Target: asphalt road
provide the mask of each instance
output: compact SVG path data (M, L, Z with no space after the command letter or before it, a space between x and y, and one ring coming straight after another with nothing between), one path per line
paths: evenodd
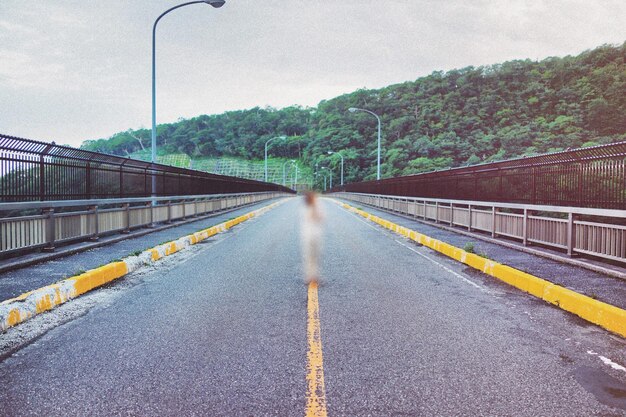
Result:
M302 278L298 231L300 199L292 199L277 208L212 239L175 261L176 256L153 270L76 300L9 331L0 338L35 327L53 315L64 316L66 321L3 358L0 364L0 415L125 415L296 416L305 414L307 386L307 287ZM329 416L470 416L481 415L544 416L626 416L626 345L625 341L487 277L464 272L465 267L364 221L325 200L326 228L319 292L319 313L327 410ZM90 308L76 309L82 302Z

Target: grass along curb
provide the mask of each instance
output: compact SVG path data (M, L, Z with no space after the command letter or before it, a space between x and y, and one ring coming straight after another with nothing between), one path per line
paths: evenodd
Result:
M227 230L253 217L258 216L275 207L286 200L282 200L222 223L146 250L118 261L114 261L98 268L92 269L61 281L23 294L17 297L0 302L0 333L39 314L52 309L74 298L135 271L146 265L151 264L166 256L171 255Z
M345 203L336 202L342 207L401 235L504 282L560 308L621 336L626 338L626 310L597 300L511 267L469 252L394 223L351 206Z

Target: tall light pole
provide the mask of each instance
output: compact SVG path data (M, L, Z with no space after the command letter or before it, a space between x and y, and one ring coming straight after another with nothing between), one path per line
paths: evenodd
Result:
M342 187L344 183L344 158L342 154L340 152L328 151L327 153L330 155L335 154L339 155L341 158L341 174L340 179L341 177L340 184Z
M324 179L324 191L326 191L327 187L327 176L325 174L321 173L320 172L321 177L322 175Z
M154 166L156 162L157 151L156 134L156 31L157 25L161 18L170 12L181 7L198 3L204 3L210 5L215 8L219 8L225 4L225 0L202 0L198 1L192 1L180 4L167 10L157 17L153 25L152 36L152 125L151 148L151 162ZM152 180L152 185L151 189L153 198L156 196L156 177L153 171Z
M325 169L329 171L330 175L330 187L332 190L333 186L333 182L332 179L333 177L333 173L331 169L327 167L323 167L320 169ZM326 192L326 189L325 190Z
M264 160L265 160L264 166L265 176L265 182L268 182L268 168L267 164L268 150L268 144L272 141L276 139L284 139L287 137L285 136L278 136L272 138L265 142L265 156Z
M381 149L381 121L379 116L375 113L369 110L360 108L349 108L348 110L353 113L353 112L360 111L366 112L376 117L376 118L378 122L378 141L377 162L377 180L380 180L380 171Z
M299 168L297 162L294 160L290 161L292 162L295 168L295 179L292 184L292 188L297 192L297 188L298 174L298 170Z
M282 167L283 171L283 180L282 185L285 186L286 186L286 176L285 167L288 163L295 164L295 160L289 160L284 162ZM296 168L297 170L297 166L296 164Z

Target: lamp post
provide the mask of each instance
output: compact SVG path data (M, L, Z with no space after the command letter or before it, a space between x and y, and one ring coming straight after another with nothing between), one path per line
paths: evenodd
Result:
M377 166L377 180L380 180L380 170L381 148L381 121L379 116L375 113L369 110L360 108L353 108L353 107L348 109L349 111L353 113L357 111L361 111L366 112L376 117L376 118L378 122L378 135Z
M340 152L328 151L327 153L330 155L335 154L339 155L341 158L341 168L340 185L343 186L344 182L344 158L342 154Z
M267 164L268 150L268 144L272 141L276 139L284 139L287 137L285 136L279 136L269 139L265 144L265 156L264 161L265 159L264 168L265 174L264 179L265 177L265 182L268 182L268 168Z
M327 176L324 174L319 174L323 176L324 180L324 191L326 191L327 185Z
M285 186L286 184L286 176L285 167L288 163L295 164L295 160L289 160L284 162L282 167L283 171L283 180L282 185ZM297 169L297 164L296 166L296 171Z
M151 148L151 162L154 166L156 162L156 150L157 146L156 141L156 31L157 25L161 18L170 12L181 7L198 3L204 3L210 5L215 8L219 8L225 4L225 0L200 0L198 1L192 1L180 4L170 8L157 17L153 25L152 36L152 125ZM152 180L152 185L151 189L153 198L156 196L156 177L153 169Z
M330 187L331 189L333 188L333 184L332 177L333 179L333 174L331 169L327 167L322 167L322 169L325 169L329 171L330 175ZM325 190L326 192L326 188L325 186Z
M298 165L296 161L294 160L292 160L292 162L295 168L295 179L292 184L292 188L297 192L297 188L298 174Z

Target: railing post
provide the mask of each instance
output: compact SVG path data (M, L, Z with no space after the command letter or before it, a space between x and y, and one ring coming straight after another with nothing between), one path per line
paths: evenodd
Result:
M126 203L123 205L124 215L123 213L124 219L124 228L122 232L126 234L130 232L130 204Z
M449 223L452 228L454 225L454 207L453 203L450 203L450 223Z
M39 159L39 197L40 201L44 201L45 199L45 175L44 156L40 154Z
M472 231L472 204L468 205L468 231Z
M123 190L124 188L124 180L123 163L122 163L119 168L119 198L123 198L124 194Z
M148 202L147 204L146 202L146 207L149 211L149 220L148 225L147 223L148 228L153 228L155 227L154 216L154 210L156 209L156 205L152 205L152 202Z
M46 173L45 166L45 155L47 155L54 146L54 142L50 143L52 144L47 145L45 149L39 154L39 195L40 201L45 201L47 193L46 190L46 184L45 177Z
M437 202L435 202L435 223L439 223L439 203Z
M523 240L523 244L524 246L528 246L528 220L528 209L524 208L523 223L523 234L522 236Z
M85 177L86 177L85 181L86 185L86 189L85 190L87 199L91 199L92 197L91 184L91 168L90 161L87 161L86 166L86 172Z
M423 219L426 220L427 220L427 207L426 200L423 200Z
M182 216L181 220L185 220L186 216L186 200L183 199L181 202L182 204Z
M497 211L495 206L493 206L492 209L492 237L495 238L496 236L496 217Z
M98 207L97 205L93 205L88 208L89 211L91 211L91 216L89 216L90 222L91 222L90 229L93 229L93 232L89 240L93 241L97 241L99 238L99 226L98 211Z
M46 217L46 222L45 226L46 230L46 236L47 240L46 245L42 250L45 252L51 252L55 250L56 230L55 218L54 213L54 208L47 208L42 210Z
M166 204L167 206L167 218L166 223L170 224L172 221L171 204L171 200L168 200Z
M567 255L571 257L574 256L575 236L575 218L574 214L570 212L568 213L567 234Z

